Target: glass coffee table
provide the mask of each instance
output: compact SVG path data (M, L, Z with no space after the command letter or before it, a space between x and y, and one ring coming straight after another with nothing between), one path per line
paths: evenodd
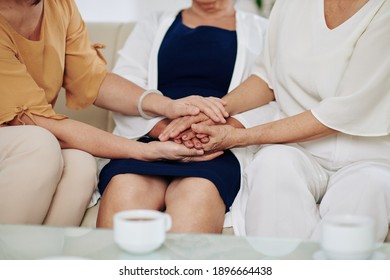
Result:
M157 250L151 253L142 255L131 254L122 250L113 242L113 230L89 228L68 228L44 226L20 225L0 225L0 259L9 260L56 259L74 258L100 260L126 260L130 259L139 260L302 260L321 259L319 244L315 242L287 239L274 239L250 237L241 237L226 235L202 234L168 234L165 243ZM379 244L374 259L390 259L390 243Z

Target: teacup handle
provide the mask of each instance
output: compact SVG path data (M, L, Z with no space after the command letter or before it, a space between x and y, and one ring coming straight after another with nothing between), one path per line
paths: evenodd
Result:
M172 220L170 215L165 213L164 216L165 230L168 231L171 229L172 225Z

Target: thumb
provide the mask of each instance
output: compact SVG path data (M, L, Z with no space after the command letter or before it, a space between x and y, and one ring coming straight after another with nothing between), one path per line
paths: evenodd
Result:
M212 130L210 126L203 125L199 124L192 124L191 127L192 130L197 134L211 135L212 134Z

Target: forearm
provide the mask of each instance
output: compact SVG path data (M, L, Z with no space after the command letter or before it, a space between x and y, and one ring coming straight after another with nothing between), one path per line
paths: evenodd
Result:
M35 124L48 130L57 138L62 148L70 148L82 150L96 156L106 158L127 158L146 159L146 149L145 144L114 135L108 132L101 130L89 125L71 119L57 120L52 119L39 116L34 116ZM35 125L28 116L23 116L22 121L27 124ZM15 120L12 125L19 125Z
M230 115L233 115L267 104L273 100L274 100L274 96L273 92L264 81L260 78L254 75L252 75L239 86L233 90L223 98L227 103L226 109Z
M149 137L157 139L159 136L167 126L170 122L170 120L168 119L164 119L160 121L152 128L152 129L148 134Z
M135 116L139 115L138 109L137 107L139 98L145 90L145 89L113 73L108 73L102 84L97 98L94 103L97 106L127 115L131 115ZM153 93L145 97L142 103L142 107L145 113L152 116L158 116L165 115L166 110L169 106L170 98Z
M225 124L230 125L236 128L245 128L243 124L242 126L242 123L236 119L231 117L230 116L227 120L227 123Z
M331 135L339 132L325 126L314 117L310 111L308 111L297 115L251 128L245 129L237 129L232 137L236 147L265 144L294 143L304 142L317 139Z

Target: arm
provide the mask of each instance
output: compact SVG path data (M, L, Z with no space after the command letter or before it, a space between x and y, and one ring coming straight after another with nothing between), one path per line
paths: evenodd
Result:
M225 96L222 98L227 102L226 110L231 116L266 104L274 100L274 96L273 92L261 78L255 75L252 75L236 88ZM192 124L199 123L207 120L206 116L199 115L194 117L185 117L175 120L168 125L160 135L159 138L162 141L166 141L171 138L177 138L183 132L190 128ZM239 123L236 119L234 123Z
M303 142L317 139L331 135L336 134L338 131L328 128L316 119L310 111L306 111L306 112L280 120L268 123L251 128L245 129L239 129L228 126L223 126L209 127L196 124L192 125L192 129L197 133L209 135L210 141L202 146L205 151L211 151L222 150L237 147L243 147L251 145Z
M139 98L146 89L124 78L112 73L107 73L105 64L95 44L93 49L91 46L85 25L78 11L75 7L70 14L70 18L66 36L65 72L63 85L67 93L67 104L72 108L83 108L93 103L98 106L111 110L128 115L139 115L137 107ZM195 115L202 111L207 114L214 120L223 122L226 114L223 101L216 99L206 99L199 97L182 99L174 101L164 96L156 94L149 94L143 100L141 106L145 113L152 116L165 116L171 118L187 115Z
M231 116L267 104L275 99L273 91L269 88L267 83L262 79L256 75L252 75L242 83L240 85L222 98L227 102L226 109Z
M80 122L69 119L57 120L34 115L35 124L48 130L57 138L62 148L69 148L80 149L98 157L111 158L133 158L143 160L156 160L163 159L182 160L189 161L190 157L203 155L203 150L188 149L181 145L170 142L164 143L159 143L155 142L146 144L120 137ZM26 114L21 119L24 124L35 125ZM14 119L9 125L21 125L18 119Z
M187 115L198 115L201 111L217 122L225 122L225 117L228 115L224 108L225 102L216 98L205 98L198 96L192 96L175 100L166 97L159 94L151 93L144 98L142 104L142 108L147 115L154 116L164 116L168 118L175 118ZM97 106L127 115L139 115L137 107L139 98L145 90L132 82L112 73L107 74L100 87L98 95L94 103Z

